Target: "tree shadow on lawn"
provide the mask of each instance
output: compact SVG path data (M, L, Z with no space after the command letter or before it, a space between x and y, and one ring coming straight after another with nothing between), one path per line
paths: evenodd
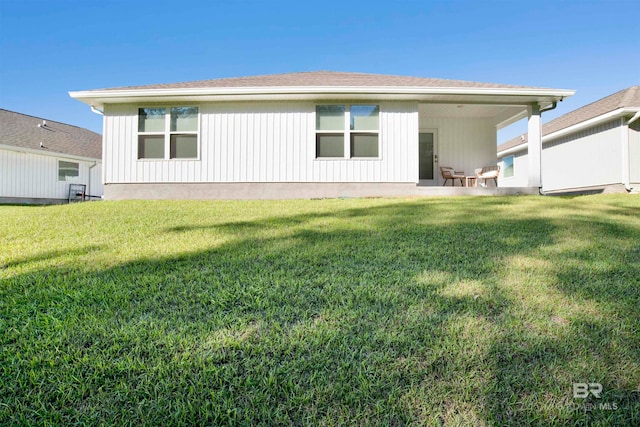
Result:
M0 265L0 269L6 269L40 261L50 260L56 258L85 255L94 252L101 250L101 245L88 245L80 248L61 250L52 250L43 252L35 255L24 257L10 261Z
M541 425L562 424L567 420L577 425L640 425L640 365L638 357L640 350L640 293L640 260L636 255L640 246L640 229L614 224L609 220L591 217L571 218L571 233L582 237L585 244L559 254L555 251L539 257L553 266L547 274L548 293L558 301L547 314L551 328L555 330L554 339L545 338L534 313L523 325L516 325L493 344L491 354L500 366L521 366L521 369L499 369L496 374L496 389L489 396L490 405L494 407L492 419L498 424L510 424L513 420L513 395L521 395L521 417ZM599 399L590 394L587 399L573 397L573 383L600 383L604 389ZM537 308L529 302L523 308L528 311Z
M11 396L0 412L0 420L32 422L158 424L402 424L559 424L587 420L606 420L604 411L591 418L563 406L549 407L548 402L566 403L571 391L545 375L572 372L577 353L588 352L583 338L573 334L588 328L607 335L606 319L595 319L588 325L568 319L572 332L551 324L550 313L538 308L528 315L523 310L520 295L504 283L504 269L512 256L539 257L538 249L553 243L555 226L544 220L493 219L481 213L492 208L490 203L440 224L424 220L449 210L450 204L403 204L198 227L178 226L166 231L174 233L215 230L233 234L235 239L221 247L165 259L141 260L99 272L63 277L50 270L16 276L1 283L9 302L3 309L8 332L3 338L3 396ZM631 365L628 348L608 348L616 358L615 369ZM43 286L38 301L26 300L20 287ZM351 218L338 228L324 219Z

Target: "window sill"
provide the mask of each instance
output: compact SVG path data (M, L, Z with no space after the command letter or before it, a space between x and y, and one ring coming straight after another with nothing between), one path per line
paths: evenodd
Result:
M200 159L198 158L176 158L172 159L158 158L144 158L142 159L137 159L138 162L154 162L165 161L170 162L189 161L200 161Z
M321 158L314 158L314 161L351 161L355 160L360 161L379 161L383 160L382 158L378 157L375 158L371 157L354 157L350 158L340 157L323 157Z

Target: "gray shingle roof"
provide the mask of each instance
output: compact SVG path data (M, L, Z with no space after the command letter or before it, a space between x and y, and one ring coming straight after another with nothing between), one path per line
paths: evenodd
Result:
M101 159L102 147L102 136L89 130L79 127L11 111L0 108L0 144L36 150L45 153L58 153L97 159ZM46 120L46 126L42 126L44 120Z
M170 89L201 88L262 87L300 87L333 86L412 87L481 88L531 88L526 86L519 86L503 84L473 82L469 81L416 77L360 73L325 71L315 71L313 72L303 72L243 77L223 78L217 79L165 84L156 84L140 86L132 86L103 89L101 90Z
M632 86L589 104L558 117L542 126L542 136L544 136L599 116L618 109L628 107L636 107L640 108L640 86ZM498 146L496 151L500 152L526 143L528 134L524 134L524 141L519 136Z

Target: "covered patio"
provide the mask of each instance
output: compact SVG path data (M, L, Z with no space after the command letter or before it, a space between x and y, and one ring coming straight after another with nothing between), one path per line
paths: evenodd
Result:
M419 140L418 147L419 179L418 184L425 192L437 194L503 194L507 189L499 189L492 180L488 180L486 187L476 187L478 181L473 179L482 167L495 167L497 163L497 132L502 129L524 118L528 119L529 147L529 174L527 187L512 188L509 194L537 194L541 184L541 112L553 109L562 98L557 96L505 95L499 96L451 96L429 102L420 102L418 106L419 121ZM434 190L446 184L441 172L441 167L449 167L465 177L461 180L447 181L448 190Z

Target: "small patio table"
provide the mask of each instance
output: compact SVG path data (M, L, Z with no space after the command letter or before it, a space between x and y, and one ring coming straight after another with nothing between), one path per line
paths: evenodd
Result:
M473 175L475 176L467 176L465 177L466 183L466 187L476 187L477 185L477 176Z

